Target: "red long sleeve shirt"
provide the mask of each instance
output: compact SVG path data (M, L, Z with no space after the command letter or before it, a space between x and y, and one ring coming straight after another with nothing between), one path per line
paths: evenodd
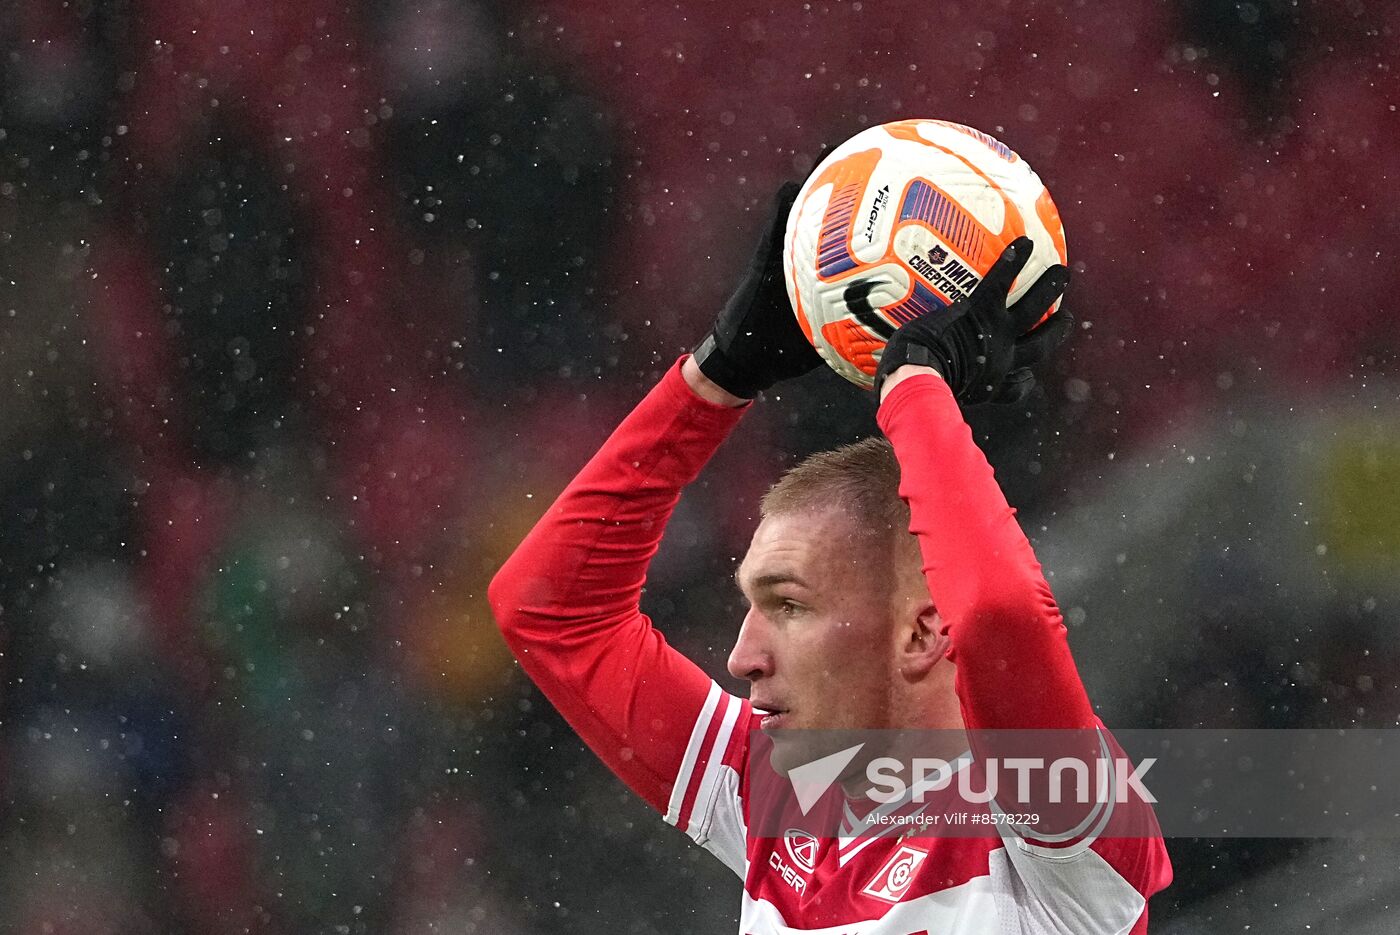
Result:
M865 935L916 935L920 932L1145 933L1147 897L1170 882L1170 868L1159 838L1082 839L1070 847L1048 848L1015 838L929 838L914 842L888 834L805 841L750 837L744 824L748 741L758 722L747 702L720 689L700 668L668 645L638 606L648 566L682 490L697 475L746 410L708 404L687 387L678 363L631 413L555 502L493 580L489 596L505 637L525 670L597 755L640 796L744 879L742 932L840 931ZM1029 545L945 383L926 374L897 385L880 408L877 421L895 448L930 591L947 629L964 718L969 728L1094 728L1098 725L1073 662L1058 608Z

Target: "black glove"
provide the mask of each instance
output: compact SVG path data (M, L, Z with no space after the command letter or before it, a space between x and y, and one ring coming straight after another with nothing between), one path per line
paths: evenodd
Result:
M1062 310L1034 330L1029 331L1067 286L1071 274L1064 265L1054 265L1045 271L1014 306L1007 307L1007 297L1013 282L1029 260L1034 246L1028 237L1021 237L1009 245L970 296L907 322L896 330L881 353L874 384L877 399L885 378L904 363L932 366L944 377L959 402L967 406L985 402L1014 403L1026 398L1035 383L1030 368L1054 350L1069 333L1075 320Z
M716 320L712 330L692 354L702 373L726 391L738 397L751 398L781 380L803 375L823 363L820 357L801 331L788 298L782 270L783 241L787 218L801 186L789 181L779 188L766 229L748 272Z

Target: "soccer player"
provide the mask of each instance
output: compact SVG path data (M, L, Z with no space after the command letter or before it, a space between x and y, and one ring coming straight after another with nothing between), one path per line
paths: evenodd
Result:
M1068 282L1068 270L1053 266L1009 309L1008 292L1031 252L1028 239L1012 244L971 295L902 326L886 344L877 373L878 423L885 436L814 456L790 471L769 492L737 582L750 605L729 659L729 673L750 683L749 700L728 694L667 642L638 607L647 569L677 500L762 390L820 365L789 308L781 274L782 229L797 186L785 186L748 274L696 351L672 366L559 497L492 581L490 599L502 631L524 669L599 757L642 798L743 879L742 933L813 932L871 935L934 933L1145 933L1148 897L1171 881L1161 837L1073 837L1041 842L1013 833L983 837L909 836L857 824L836 835L761 837L747 831L751 737L779 736L788 728L1100 729L1071 657L1059 610L1034 556L958 406L1021 398L1034 381L1028 367L1054 348L1071 323L1063 312L1034 327Z

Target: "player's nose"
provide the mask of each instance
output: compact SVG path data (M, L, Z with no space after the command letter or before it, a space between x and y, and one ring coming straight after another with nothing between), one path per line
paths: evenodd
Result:
M761 614L751 608L745 618L728 659L727 667L730 674L736 678L753 681L773 674L773 660L771 651L766 642L764 620Z

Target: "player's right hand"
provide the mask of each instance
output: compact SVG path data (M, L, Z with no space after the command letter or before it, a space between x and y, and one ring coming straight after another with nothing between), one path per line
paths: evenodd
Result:
M957 400L966 406L991 401L1013 403L1023 400L1035 383L1030 367L1045 358L1070 334L1074 319L1062 310L1037 327L1045 311L1063 294L1071 274L1063 264L1048 268L1014 305L1007 306L1011 286L1032 255L1033 243L1023 236L1010 244L969 296L915 318L897 329L881 353L874 388L878 399L884 379L905 363L931 366L944 377Z
M804 374L822 364L821 358L802 332L790 305L782 270L783 240L788 215L801 185L789 181L779 188L763 235L747 273L715 321L713 328L692 354L701 372L718 386L737 397L750 399L779 381Z

